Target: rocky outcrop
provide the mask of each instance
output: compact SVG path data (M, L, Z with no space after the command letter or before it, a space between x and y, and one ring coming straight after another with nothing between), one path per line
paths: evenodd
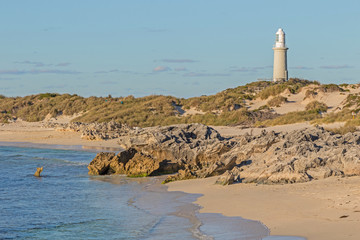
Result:
M210 127L200 124L185 124L163 127L157 127L129 130L128 135L119 137L119 143L126 151L122 152L117 155L100 153L89 166L89 174L109 174L116 173L137 176L148 176L175 173L169 176L166 181L194 178L202 178L212 176L223 175L218 179L217 184L231 184L235 182L251 182L271 184L278 183L289 183L302 182L334 176L345 176L360 175L360 132L350 133L343 135L334 134L319 127L314 127L287 133L263 132L257 136L247 135L226 139L220 136L218 132Z
M238 144L226 154L230 157L237 156L237 164L231 171L234 175L239 177L240 181L245 182L268 183L284 183L305 182L314 179L320 179L332 176L345 176L360 175L360 153L359 155L360 132L353 133L349 133L343 136L334 134L319 127L284 133L264 132L258 136L245 136L238 138Z
M99 173L98 168L103 174L120 173L131 175L157 175L167 173L172 173L183 172L184 178L189 178L194 171L196 172L194 176L200 176L205 177L213 175L217 175L234 166L235 162L220 162L221 154L230 150L232 146L215 130L207 126L200 124L194 124L188 125L184 124L164 127L157 127L133 130L130 134L119 138L119 142L120 146L126 149L125 153L130 151L135 154L127 154L127 160L120 163L122 164L116 164L116 158L125 152L120 152L117 156L109 155L107 160L102 159L103 153L99 153L95 159L89 164L89 174ZM106 172L102 172L103 166L97 162L105 163L108 167ZM114 167L110 166L118 166L120 170L114 171Z
M99 123L88 123L74 122L67 124L52 124L47 127L52 127L59 131L66 131L81 132L81 138L88 140L103 140L112 139L127 135L129 131L133 129L124 124L119 123L114 121Z

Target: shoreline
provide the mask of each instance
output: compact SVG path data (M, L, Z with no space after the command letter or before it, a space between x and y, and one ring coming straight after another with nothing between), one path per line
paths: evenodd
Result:
M67 149L72 147L67 146L81 146L80 150L95 149L100 151L104 150L115 151L121 151L122 149L117 142L117 139L105 140L98 141L94 140L86 140L81 138L81 133L77 132L67 131L58 131L53 128L48 128L42 127L42 122L37 122L33 123L20 121L19 122L7 124L0 125L0 141L4 144L19 143L31 146L35 143L37 146L56 145L62 146Z
M194 239L206 240L221 239L233 240L242 239L249 239L278 240L275 238L269 238L269 229L261 222L242 218L238 216L230 217L217 213L200 213L202 207L198 204L194 202L202 196L201 194L186 193L181 191L168 191L168 185L160 184L166 176L160 176L136 178L124 179L122 176L110 175L106 177L102 176L100 181L107 182L113 184L123 184L124 181L135 182L141 186L143 193L130 200L128 204L136 208L141 209L154 215L161 216L165 219L172 216L188 220L187 227L187 231L192 235ZM295 238L288 238L288 240L304 240ZM172 222L172 224L177 224L177 222Z
M98 153L99 152L118 152L124 150L120 147L116 147L118 148L112 147L93 146L77 145L69 145L55 144L35 143L28 141L30 142L12 142L0 141L0 148L1 146L8 147L13 147L30 148L47 149L66 150L81 151Z
M177 191L189 193L202 194L194 203L204 207L199 210L199 213L219 213L229 217L235 216L259 221L269 228L272 236L303 236L311 240L360 239L360 231L357 230L360 223L360 177L331 178L303 183L279 185L236 184L227 186L213 185L217 177L173 182L168 184L168 191ZM0 126L0 145L13 146L36 147L42 146L46 148L64 149L96 152L111 149L116 152L121 150L116 139L97 141L93 141L81 139L81 134L77 132L63 131L57 131L52 128L44 128L34 123L18 123ZM242 129L228 127L214 127L223 133L234 134L244 134ZM304 125L299 124L286 127L288 131L292 127L308 127Z
M226 216L240 216L244 218L259 221L269 228L271 236L285 236L304 237L309 240L317 240L346 239L353 240L360 239L360 232L358 228L360 221L360 177L354 177L340 178L336 177L304 183L281 185L234 184L226 186L214 185L217 176L212 178L187 180L168 183L169 191L182 191L188 193L193 193L202 194L195 203L203 207L199 213L220 213Z

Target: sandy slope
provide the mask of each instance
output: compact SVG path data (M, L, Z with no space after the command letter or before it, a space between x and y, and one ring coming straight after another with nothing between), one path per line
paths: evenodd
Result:
M288 102L281 105L281 106L273 108L275 112L281 114L285 114L289 112L297 111L301 111L305 110L306 105L312 101L317 101L325 103L329 107L328 112L335 112L341 110L343 107L346 99L349 94L356 94L360 92L360 87L353 88L349 87L346 92L333 92L327 93L319 92L316 96L312 97L306 98L306 91L311 90L319 86L313 85L308 85L310 86L303 87L300 92L296 94L292 94L286 90L282 93L280 95L287 98ZM264 100L259 99L259 98L248 102L250 111L251 110L259 109L258 108L267 104L267 103L272 97Z
M360 177L340 178L331 178L306 183L281 185L236 184L228 186L213 185L217 177L211 178L173 182L168 184L170 191L181 191L191 193L205 194L197 200L197 203L204 207L201 212L221 213L227 216L241 216L248 219L258 220L264 223L270 230L272 235L303 236L311 240L336 240L343 239L354 240L360 239Z

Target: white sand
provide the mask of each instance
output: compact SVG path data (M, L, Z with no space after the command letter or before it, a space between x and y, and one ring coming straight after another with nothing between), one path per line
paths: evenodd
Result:
M352 240L356 240L360 239L360 177L340 178L331 178L304 183L283 185L272 185L238 184L227 186L214 185L216 177L211 178L181 181L169 183L169 191L181 191L189 193L199 193L204 195L195 202L203 207L200 212L221 213L227 216L240 216L249 219L258 220L265 224L270 230L272 235L301 236L308 238L310 240L338 240L343 239Z
M93 141L81 139L81 133L77 132L63 131L56 131L52 128L46 128L42 127L44 122L26 122L19 120L15 121L17 122L6 124L0 124L0 142L26 142L40 144L65 145L81 145L84 149L89 148L119 148L119 145L117 143L117 139L98 141ZM63 123L68 122L72 119L66 117L64 118L59 118L59 121Z

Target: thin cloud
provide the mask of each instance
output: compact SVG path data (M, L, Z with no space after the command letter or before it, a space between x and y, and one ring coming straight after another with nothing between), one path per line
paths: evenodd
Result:
M32 61L18 61L13 63L20 64L24 64L31 65L37 67L51 66L51 64L46 64L42 62Z
M48 64L43 62L35 61L31 61L25 60L27 61L19 61L13 62L17 64L30 65L34 67L49 67L51 66L64 67L68 66L72 63L67 62L63 62L56 64Z
M220 77L231 76L230 74L216 73L203 73L189 72L191 73L186 73L182 76L187 77Z
M163 59L160 61L170 63L192 63L197 62L197 61L190 59Z
M231 66L230 68L230 72L259 72L257 71L265 69L267 68L271 68L273 66L266 66L250 67L239 67Z
M104 70L93 72L95 74L101 74L116 73L129 74L134 75L138 75L143 73L139 72L127 70L111 69L113 70Z
M353 68L353 66L350 66L346 64L344 65L330 65L320 66L320 68L325 69L344 69Z
M154 68L153 71L154 72L163 72L171 70L169 67L165 66L158 66Z
M303 66L293 66L295 67L290 67L290 69L307 70L310 70L314 68Z
M3 80L7 81L8 80L13 80L17 78L10 78L4 77L6 78L0 77L0 81Z
M64 63L59 63L54 66L56 66L63 67L71 65L71 63L67 62L62 62Z
M0 74L7 75L17 75L36 74L78 74L82 72L74 71L65 70L51 69L42 69L24 70L20 70L14 69L16 70L0 70Z
M101 71L93 72L96 74L100 74L113 73L120 72L119 69L111 69L113 70Z
M174 71L187 71L187 68L181 67L177 68L174 68Z

